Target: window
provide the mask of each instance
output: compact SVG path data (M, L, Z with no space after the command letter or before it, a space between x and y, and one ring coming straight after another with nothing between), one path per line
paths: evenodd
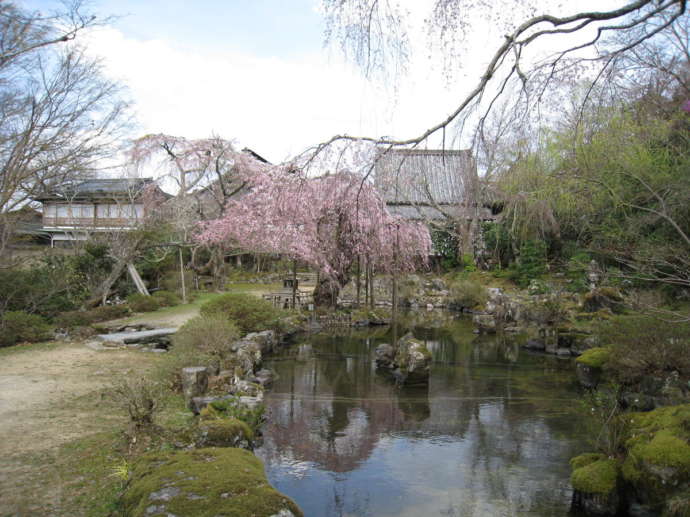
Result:
M49 204L44 206L44 216L53 218L56 217L57 212L57 208L55 204Z
M57 217L62 218L68 218L69 216L69 209L68 205L57 205Z

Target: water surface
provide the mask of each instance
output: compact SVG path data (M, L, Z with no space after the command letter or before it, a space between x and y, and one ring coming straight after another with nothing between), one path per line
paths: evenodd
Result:
M265 399L269 415L264 444L256 453L264 460L270 483L297 502L307 516L567 516L571 499L568 459L586 448L582 441L582 424L577 413L579 397L571 361L528 353L494 338L477 337L467 319L455 319L436 329L409 326L417 337L425 341L434 358L428 389L400 389L375 371L373 360L376 344L392 341L389 329L383 329L310 335L273 357L268 364L280 376Z

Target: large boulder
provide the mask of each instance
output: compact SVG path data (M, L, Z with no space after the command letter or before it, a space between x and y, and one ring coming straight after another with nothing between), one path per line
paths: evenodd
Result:
M262 354L266 354L272 352L277 343L276 333L272 330L267 330L260 332L255 332L247 334L242 341L255 343L260 349Z
M624 307L624 299L621 293L617 289L610 287L599 287L592 290L585 294L583 300L583 309L588 312L595 312L604 309L608 309L614 312L621 312Z
M202 419L198 426L198 434L196 442L196 447L237 447L246 449L250 449L254 435L249 426L244 422L236 418L204 418L204 410L202 413Z
M431 354L424 343L415 339L410 333L397 340L396 347L389 344L380 344L375 351L375 361L378 369L392 375L400 385L406 385L411 386L428 385L431 360Z
M602 347L595 347L584 351L576 360L576 373L579 383L586 388L596 388L600 381L603 369L610 356L610 349Z
M424 343L413 338L410 333L400 339L397 344L397 348L394 362L395 366L393 373L399 383L403 385L428 385L429 379L431 359L431 354Z
M687 500L690 483L690 404L660 408L646 413L632 413L627 416L628 423L625 444L627 454L621 470L625 482L631 486L639 502L650 511L656 514L675 515L671 512L666 513L676 498Z
M375 360L377 368L388 369L394 369L394 362L396 353L396 349L391 345L387 343L381 343L375 350Z
M573 494L572 505L590 515L612 516L618 513L620 502L618 487L618 468L615 460L606 458L603 454L583 454L572 459L571 464L572 469L571 482L574 490Z
M168 517L172 515L188 517L212 517L220 515L231 517L242 517L250 515L258 517L298 517L304 515L293 501L275 490L267 481L261 461L250 452L242 449L225 447L149 453L141 457L133 467L130 481L122 497L123 514L133 517Z

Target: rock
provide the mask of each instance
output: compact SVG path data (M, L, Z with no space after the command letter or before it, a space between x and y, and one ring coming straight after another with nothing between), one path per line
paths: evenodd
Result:
M154 342L171 335L177 332L178 328L160 328L162 329L128 332L122 332L107 334L101 334L97 336L98 339L104 342L119 344L143 343Z
M425 344L413 338L411 334L404 336L398 341L394 364L396 368L393 373L397 380L404 385L428 385L431 360L431 354Z
M571 355L570 349L566 348L557 348L555 352L556 354L557 355L563 357L570 357Z
M208 372L206 367L186 367L181 369L181 378L183 393L187 405L191 410L192 399L204 395L208 388Z
M199 415L204 408L208 406L211 402L224 400L227 399L232 398L232 396L207 396L203 397L193 397L188 405L188 407L195 415Z
M262 357L261 346L253 340L242 340L236 344L236 358L243 377L247 377L252 376L255 370L262 362Z
M267 387L272 385L274 380L275 375L273 371L268 369L260 369L256 374L252 381L258 384L263 387Z
M229 392L233 384L234 380L234 372L227 370L223 370L218 373L218 375L210 376L208 381L209 387L209 391L214 392Z
M167 517L171 515L190 517L212 515L258 515L287 517L291 516L302 517L302 513L294 502L271 487L266 478L261 461L248 451L236 448L221 447L148 453L142 456L133 466L129 483L121 498L123 514L133 517Z
M617 515L620 504L617 485L618 471L616 461L608 458L601 454L583 454L572 459L571 464L573 471L571 477L571 483L574 489L572 503L572 507L583 510L588 515Z
M248 341L253 342L257 344L262 354L266 354L272 352L274 348L277 343L276 335L273 330L266 330L266 331L250 333L245 336L242 341Z
M255 409L263 403L263 392L261 392L255 396L239 396L239 403L251 409Z
M623 308L623 297L617 289L609 287L602 287L593 289L584 295L583 306L584 310L588 312L595 312L604 309L609 309L614 312L620 312Z
M230 417L213 417L209 419L202 419L197 429L196 447L238 447L246 449L250 448L254 437L253 433L249 426L244 422L238 419Z
M624 407L633 411L652 411L655 407L654 397L641 393L625 392L620 395L620 401Z
M496 318L491 314L475 314L472 319L473 323L477 326L480 332L491 333L496 333Z
M545 345L543 341L533 339L529 339L524 346L524 348L531 350L542 351L544 351L545 347Z
M392 369L394 368L394 361L396 352L395 348L391 344L384 343L377 346L375 350L375 360L377 368Z
M438 291L444 291L448 289L447 286L443 280L439 278L433 278L430 283L430 286L433 290Z
M248 380L240 379L236 379L231 391L236 395L242 395L254 397L258 396L263 393L263 389L261 385L257 383Z
M596 388L600 381L601 377L601 370L597 368L594 368L578 362L576 362L576 373L578 381L583 387L588 388Z

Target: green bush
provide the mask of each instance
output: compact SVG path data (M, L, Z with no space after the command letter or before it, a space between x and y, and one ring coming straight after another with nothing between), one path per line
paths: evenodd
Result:
M37 342L49 339L51 338L51 327L41 316L17 311L5 312L0 319L0 346L10 346L22 342Z
M173 337L173 349L180 352L192 354L196 352L217 357L221 361L230 354L230 345L240 337L240 331L234 323L224 316L217 314L201 315L191 319L183 325Z
M450 284L451 304L459 308L473 308L484 305L488 299L488 293L484 286L477 282L469 279L457 279Z
M222 315L235 323L241 331L245 333L266 330L274 327L281 314L280 310L274 308L270 302L251 295L240 293L226 293L202 305L200 312L203 316Z
M178 305L181 303L181 298L175 293L170 291L163 290L154 292L152 296L158 301L161 307L166 307Z
M93 323L97 323L111 320L123 317L129 314L129 307L125 305L114 305L110 306L103 306L92 309L88 311L70 311L59 314L54 320L55 325L59 328L64 328L68 329L78 327L87 326Z
M514 269L513 280L522 287L527 287L531 280L540 278L546 272L546 244L542 241L532 240L528 240L521 245L519 259Z
M140 293L135 293L127 296L127 302L131 309L136 312L149 312L157 310L161 307L160 300L152 296L147 296Z
M629 317L619 317L609 321L600 323L598 332L603 342L611 344L607 367L620 383L634 383L649 375L660 374L676 371L686 380L690 375L690 322L667 323L651 316L631 316Z

